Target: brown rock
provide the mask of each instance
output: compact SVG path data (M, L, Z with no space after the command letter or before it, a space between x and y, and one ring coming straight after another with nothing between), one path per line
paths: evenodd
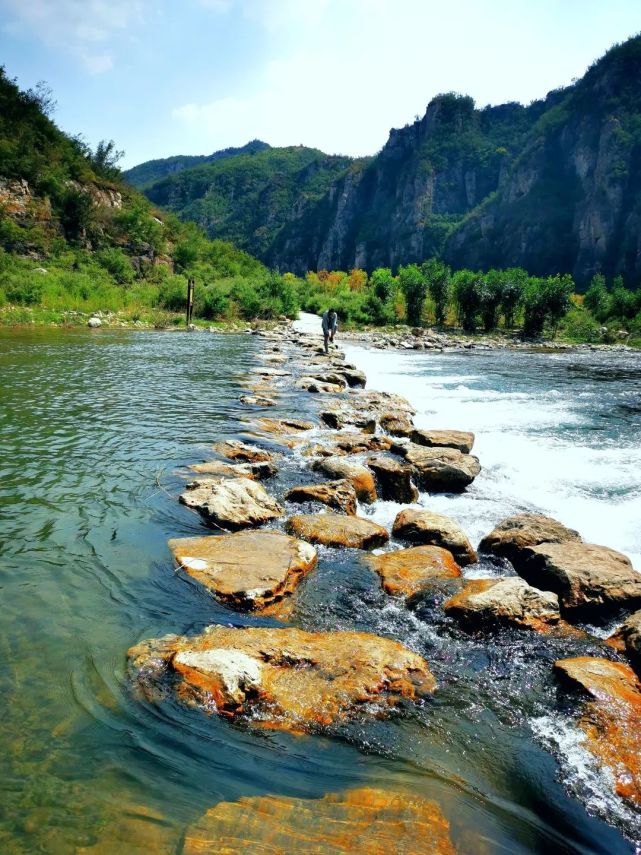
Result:
M346 421L346 415L342 412L338 410L323 410L319 412L319 417L323 423L332 429L339 430L343 427Z
M463 454L455 448L429 448L410 443L406 446L398 447L405 458L416 470L420 485L430 492L461 492L474 480L481 470L478 459L471 455Z
M212 448L222 456L235 461L252 462L272 461L272 455L267 451L237 440L228 440L216 443Z
M260 525L283 514L282 507L266 492L262 486L248 479L242 478L197 479L188 486L187 491L180 496L180 502L196 510L205 518L208 523L226 530L235 530Z
M337 384L324 382L316 378L308 377L301 377L294 383L295 387L311 393L320 393L333 394L342 392L345 388L345 384Z
M607 640L607 643L621 652L625 653L633 664L637 671L641 671L641 610L640 610L629 616L616 633Z
M285 496L285 500L296 503L318 502L341 511L349 515L356 515L357 501L356 492L351 482L346 479L339 479L334 481L325 482L321 484L297 486L289 490Z
M264 417L256 420L255 424L261 430L265 432L283 434L301 432L311 430L314 426L313 422L293 418L277 419Z
M363 432L342 432L335 435L334 447L347 454L353 454L368 451L388 450L391 444L390 439L382 435L370 434Z
M242 477L249 478L253 480L263 480L276 474L278 468L272 463L267 461L255 463L245 463L231 464L216 460L212 460L199 464L194 464L189 466L190 470L199 474L234 477Z
M465 454L469 454L473 446L475 438L474 433L461 431L449 430L436 430L414 429L410 435L411 441L418 445L429 447L450 447L455 448Z
M462 591L456 594L444 604L445 611L463 624L470 627L505 625L505 624L542 631L547 631L558 624L560 619L558 599L556 595L547 591L541 591L532 587L519 577L504 577L501 578L468 580L465 584Z
M404 503L413 502L418 499L419 493L412 480L414 472L413 467L392 457L387 457L382 454L368 458L367 464L374 473L380 490L381 499Z
M368 562L380 577L384 590L391 595L410 597L431 589L437 584L445 580L450 580L461 576L460 568L449 551L436 546L419 546L413 548L405 549L368 557Z
M478 549L482 552L491 553L509 559L517 570L524 564L527 556L523 553L524 549L546 542L561 543L572 541L580 542L581 538L577 532L564 526L559 522L542 514L522 513L506 518L500 523L481 541Z
M261 407L274 406L276 403L275 399L264 395L241 395L239 399L241 403L247 406L259 406Z
M392 532L394 536L411 542L439 546L450 551L461 566L476 562L478 557L466 535L456 522L447 516L426 510L405 509L396 516L393 526Z
M377 715L397 705L404 699L415 699L429 695L435 690L436 684L425 660L396 641L361 632L342 632L312 633L292 628L237 628L210 626L200 635L193 637L168 636L141 642L129 650L130 672L140 691L151 700L164 697L172 690L180 701L212 714L245 719L259 726L309 732L349 719L367 709L366 704L377 702Z
M377 789L363 788L325 795L322 799L308 799L279 796L245 797L233 802L220 802L186 831L183 855L243 855L258 851L256 842L260 841L260 851L277 855L308 855L312 853L353 853L357 855L390 855L394 853L430 853L434 855L457 855L449 835L449 825L437 804L410 793L391 792Z
M246 609L262 609L294 591L302 578L315 567L317 560L316 550L309 544L276 531L253 531L224 536L197 537L169 540L169 546L176 561L186 573L212 592L218 599L235 607Z
M632 607L641 602L641 574L635 571L630 561L625 555L603 546L573 541L562 543L543 543L525 550L526 560L516 569L529 583L557 593L563 610L604 611L625 607Z
M641 683L630 667L624 664L594 657L578 657L555 661L555 667L558 677L573 688L584 691L590 699L584 705L580 725L587 738L585 745L598 761L612 773L615 792L637 809L641 806Z
M366 503L371 503L377 500L376 488L373 474L367 467L359 463L340 457L330 457L315 462L313 466L314 470L319 471L331 478L345 478L353 483L358 499Z
M388 541L389 535L386 529L371 521L361 517L347 516L331 513L298 515L290 518L286 524L286 529L292 534L310 542L328 546L366 549L381 546Z
M380 415L379 422L383 430L394 436L398 436L409 437L414 429L411 419L406 413L385 413Z

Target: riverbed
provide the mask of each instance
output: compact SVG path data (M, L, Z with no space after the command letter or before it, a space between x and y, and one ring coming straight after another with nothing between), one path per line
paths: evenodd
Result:
M250 730L173 705L145 705L132 695L125 668L126 648L143 638L174 632L192 634L210 623L268 625L276 619L241 615L217 603L174 571L166 539L206 532L198 517L177 502L188 464L206 459L216 439L248 436L248 411L238 402L262 342L254 336L148 332L44 330L0 333L1 410L0 415L0 584L2 588L0 685L2 689L0 852L133 852L137 840L154 851L179 852L185 827L219 801L257 793L313 797L363 784L408 789L437 800L450 822L453 841L461 853L633 852L639 821L614 797L582 748L570 716L562 717L549 663L568 652L568 640L544 641L506 633L483 644L452 631L429 610L411 612L385 597L370 573L352 554L321 548L319 569L302 584L293 621L307 629L362 628L399 639L428 659L441 687L433 702L409 715L347 726L329 738ZM421 498L421 502L458 519L474 542L515 509L542 510L579 529L585 538L626 551L640 567L641 360L634 354L423 353L400 355L347 348L347 356L367 372L369 387L405 394L417 409L417 425L475 430L483 472L465 495ZM268 414L314 416L313 396L290 390ZM301 477L303 461L293 455L270 488L277 496ZM364 512L389 525L399 506L381 501ZM470 572L492 573L488 565Z

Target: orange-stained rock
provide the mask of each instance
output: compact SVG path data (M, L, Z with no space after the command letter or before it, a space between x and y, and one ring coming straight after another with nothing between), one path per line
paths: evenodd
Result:
M518 571L525 562L527 557L524 550L530 547L536 546L545 542L554 543L563 543L571 541L580 542L581 538L578 532L568 528L553 518L541 514L527 513L522 513L506 518L487 535L483 538L479 546L479 551L491 553L509 559Z
M530 584L553 591L558 594L562 608L577 613L599 612L604 613L621 608L632 608L641 603L641 574L635 570L626 555L604 546L572 541L562 543L544 543L523 550L528 559L517 570Z
M393 436L409 437L414 429L411 418L407 413L401 412L388 412L380 415L379 420L382 429Z
M530 586L521 577L504 577L500 578L468 580L462 590L445 602L444 610L463 624L473 628L485 626L511 625L546 632L559 624L560 618L558 599L556 595L547 591L541 591Z
M262 480L271 477L277 473L277 467L273 463L266 461L254 463L226 463L222 461L212 460L199 464L194 464L189 466L190 470L199 474L219 476L240 477L244 477L253 480Z
M187 574L214 593L217 598L238 608L251 609L262 609L294 591L302 578L315 567L317 560L316 550L309 544L276 531L263 530L237 533L232 535L185 538L170 540L169 545L176 561Z
M223 478L216 478L196 480L187 485L187 489L180 497L180 502L198 511L210 525L227 530L235 530L260 525L282 515L283 509L265 490L261 485L249 479L241 478Z
M383 588L389 594L410 597L433 588L436 583L461 577L460 569L450 551L439 547L427 545L390 552L368 557L368 562L380 577Z
M333 513L301 515L292 516L286 523L286 529L292 534L310 542L335 547L344 547L366 549L380 547L389 540L389 534L385 528L369 520L354 516L345 516Z
M271 461L272 457L271 453L263 449L245 443L238 440L227 440L225 441L216 443L213 447L214 450L223 456L234 461L253 462Z
M572 687L584 691L589 697L582 711L580 725L586 736L586 747L613 775L615 792L637 808L641 808L641 683L635 673L628 665L594 657L579 657L555 661L555 668L559 677Z
M391 446L391 442L389 438L382 435L370 434L363 432L340 432L335 435L334 440L334 446L341 451L347 454L353 454L368 451L381 451L388 450Z
M607 643L617 650L626 654L638 672L641 673L641 609L628 617L616 633L607 639Z
M328 794L321 799L293 798L282 796L244 797L234 802L221 802L186 830L183 855L248 855L252 853L270 853L274 855L299 855L345 853L364 855L457 855L449 834L449 825L437 803L408 792L394 792L378 789L360 788L341 793Z
M182 702L211 714L246 719L258 726L310 732L353 717L376 702L376 714L382 714L405 699L413 700L430 695L437 686L425 660L398 642L363 632L327 632L313 633L291 628L237 628L211 626L195 637L168 636L141 642L128 651L130 672L140 691L150 700L161 699L172 691ZM371 706L365 710L371 715L375 713Z
M381 455L373 455L367 459L367 465L374 473L382 499L403 503L414 502L419 498L419 492L413 482L414 470L410 465L391 456Z
M470 432L451 430L437 430L415 429L410 433L410 438L413 443L429 447L450 447L455 448L468 455L474 444L475 437L474 433Z
M285 500L296 503L318 502L350 515L356 515L357 501L356 492L351 482L346 479L339 479L318 484L297 486L290 489L285 496Z
M396 516L393 526L392 532L394 536L414 543L439 546L450 551L461 566L476 562L478 557L466 535L457 523L447 516L427 510L405 509Z
M280 419L264 417L256 420L255 425L263 431L270 433L276 433L283 434L301 432L310 430L315 426L312 422L291 418Z
M340 457L329 457L315 462L313 468L334 479L347 478L353 485L359 500L368 503L376 501L377 495L374 477L372 473L367 467L360 463Z

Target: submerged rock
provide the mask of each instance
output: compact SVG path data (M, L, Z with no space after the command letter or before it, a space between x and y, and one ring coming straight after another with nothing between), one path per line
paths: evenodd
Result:
M454 430L436 430L414 429L410 435L411 441L416 444L428 447L450 447L455 448L468 455L474 444L475 437L474 433Z
M315 485L305 485L297 486L289 490L285 496L285 500L296 503L318 502L335 509L340 510L349 515L356 515L357 501L356 492L351 482L346 479L340 479Z
M637 671L641 673L641 609L630 615L614 635L607 639L607 643L621 652L624 652L633 664Z
M411 597L432 589L441 582L459 578L461 574L460 568L449 550L436 546L418 546L412 548L389 552L368 557L368 563L380 577L383 589L390 595Z
M635 571L629 559L624 555L608 547L572 541L561 543L545 543L525 549L516 570L531 584L557 593L563 609L568 611L603 612L620 608L629 608L641 603L641 574Z
M411 443L405 446L397 446L397 450L404 455L406 460L415 468L421 486L428 491L437 492L462 492L477 476L481 470L478 459L471 455L464 454L456 449L450 448L429 448Z
M412 480L414 472L413 467L392 457L379 455L368 458L367 465L374 473L380 489L381 499L404 503L410 503L418 500L419 492Z
M273 458L269 451L250 445L238 440L228 440L216 443L212 448L222 456L235 461L252 462L256 462L271 461Z
M287 521L286 528L290 533L307 541L333 547L344 547L364 549L375 548L383 545L389 540L389 534L385 528L369 520L354 516L345 516L333 513L295 515Z
M553 543L580 542L581 538L578 532L566 527L556 520L542 514L522 513L506 518L500 523L486 536L482 540L479 546L479 551L489 553L506 558L512 563L517 570L526 562L528 556L523 552L526 548L536 546L545 542Z
M579 657L556 661L554 667L559 678L572 688L582 690L590 698L585 703L579 723L586 737L585 746L602 766L608 769L612 776L615 792L637 809L641 807L641 684L634 672L628 665L595 657Z
M215 460L211 460L200 464L194 464L189 466L190 470L199 474L234 477L245 477L254 480L263 480L273 476L277 473L277 467L273 463L265 461L254 463L241 463L233 464Z
M196 510L205 518L208 523L221 528L233 530L260 525L283 514L283 508L258 484L246 478L221 478L197 480L188 485L187 491L180 496L180 502Z
M354 485L358 499L363 502L368 503L376 502L377 496L375 481L373 474L367 467L360 463L340 457L330 457L316 461L313 465L313 469L321 472L331 478L346 478Z
M394 853L428 853L432 855L457 855L449 835L449 826L437 803L408 792L404 793L368 788L360 788L341 793L328 794L321 799L309 799L280 796L245 797L233 802L220 802L186 831L182 855L242 855L258 851L256 841L261 851L275 855L308 855L312 853L351 853L355 855L390 855Z
M450 551L461 566L476 562L478 557L469 540L458 524L447 516L426 510L405 509L396 516L393 526L392 532L394 536L415 543L439 546Z
M426 661L396 641L361 632L307 632L291 628L237 628L210 626L200 635L193 637L168 636L141 642L129 650L130 673L144 695L151 700L162 698L172 691L178 700L212 714L255 722L258 726L309 732L349 719L362 712L374 713L365 705L376 703L379 716L405 699L413 700L433 694L436 684Z
M500 578L468 580L462 590L447 601L444 605L445 611L465 626L473 628L484 626L509 625L542 631L547 631L558 624L560 620L558 597L549 591L541 591L532 587L519 577L505 577Z
M223 536L194 537L170 540L169 545L176 561L186 573L213 593L218 599L235 607L246 609L262 609L294 591L303 577L315 567L317 560L316 550L309 544L276 531L252 531Z

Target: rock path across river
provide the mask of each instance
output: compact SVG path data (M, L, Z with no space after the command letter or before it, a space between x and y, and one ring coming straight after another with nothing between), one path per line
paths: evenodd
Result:
M416 428L411 404L399 396L365 389L367 379L337 348L324 355L317 342L289 327L259 332L264 348L258 351L256 371L240 401L246 415L236 437L219 437L211 449L218 456L190 466L192 477L180 498L214 533L169 541L179 570L235 613L234 626L211 626L191 637L176 635L142 641L129 650L130 674L139 694L156 703L170 696L205 713L264 727L311 733L347 719L380 716L427 699L438 690L428 662L401 642L363 632L334 631L308 632L297 626L296 599L299 584L312 585L328 551L348 548L379 580L384 593L409 606L431 597L453 633L534 631L544 636L566 630L585 636L566 623L623 609L629 613L641 605L641 579L625 556L603 547L584 543L578 533L543 515L521 513L500 523L479 545L480 558L502 563L502 575L464 580L467 564L477 567L478 553L455 520L427 509L425 493L456 493L466 490L482 471L478 458L471 454L475 434L460 428L445 431ZM641 727L630 733L630 725L639 723L641 688L624 655L639 668L641 627L638 611L606 645L598 666L569 659L555 663L563 685L581 685L594 699L576 709L594 757L612 772L616 793L638 805ZM217 834L233 817L248 816L256 835L269 835L258 818L264 810L286 810L285 802L268 798L227 803L212 809L187 835L185 852L215 852ZM439 839L439 851L455 852L438 806L418 801L411 809L392 795L374 798L383 841L391 804L400 822L415 815ZM356 798L347 794L297 806L309 812L321 838L332 840L333 828L323 829L324 810L342 815L344 799ZM414 506L399 510L391 533L370 519L366 509L380 498ZM304 412L273 419L264 413L294 394L309 399ZM263 613L282 623L276 627L239 626L241 612ZM271 486L282 467L295 472L294 487ZM300 835L299 821L292 818L283 834ZM289 601L294 611L271 612L272 606Z

